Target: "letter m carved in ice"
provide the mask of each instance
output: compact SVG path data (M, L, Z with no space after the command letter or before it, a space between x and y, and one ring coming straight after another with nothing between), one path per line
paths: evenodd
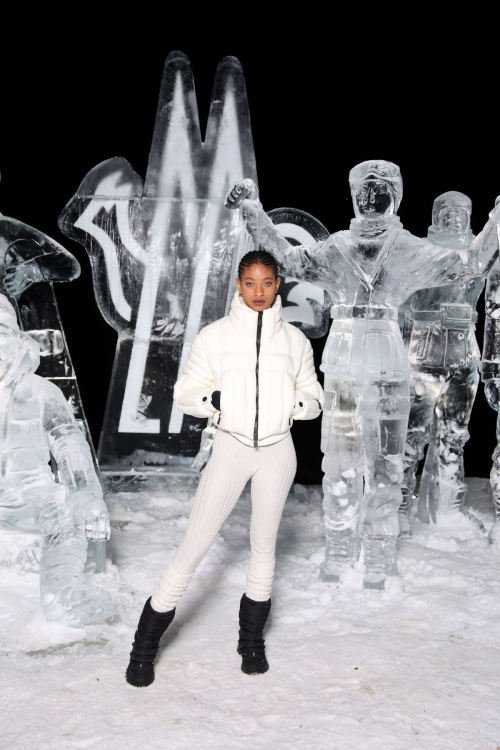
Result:
M105 320L118 331L118 344L99 450L100 466L117 470L176 463L178 457L195 455L203 422L178 413L172 401L173 388L193 339L201 327L224 315L233 257L237 244L239 216L223 207L225 194L234 180L257 176L244 78L240 63L234 58L224 58L218 66L204 143L201 136L192 73L188 59L180 53L172 53L167 59L163 74L153 140L145 183L123 157L107 160L90 171L60 216L61 231L82 244L89 254L97 303Z

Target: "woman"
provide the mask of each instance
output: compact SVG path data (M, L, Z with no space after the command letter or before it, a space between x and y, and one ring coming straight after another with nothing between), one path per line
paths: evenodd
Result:
M276 260L269 252L258 251L246 254L239 263L237 287L229 315L207 326L196 336L181 377L174 387L174 401L185 414L211 418L217 427L212 455L202 475L184 541L166 568L152 596L146 603L140 619L126 676L127 682L138 687L147 686L154 681L153 662L158 650L159 640L174 617L176 603L186 588L198 564L207 553L223 523L234 507L248 480L252 479L251 558L246 590L240 602L238 651L242 657L242 669L246 674L264 673L268 668L262 635L271 605L270 595L274 573L276 539L281 515L296 469L296 458L290 431L292 420L316 418L322 412L323 390L317 380L310 342L297 328L283 322Z

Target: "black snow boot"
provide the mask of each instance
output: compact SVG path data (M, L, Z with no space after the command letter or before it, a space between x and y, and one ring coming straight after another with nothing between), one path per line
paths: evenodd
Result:
M154 672L153 663L158 651L160 639L172 621L175 613L175 608L167 612L156 612L151 606L151 598L149 598L145 605L139 621L130 657L130 661L126 673L126 679L128 683L136 687L147 687L154 681Z
M247 674L259 674L264 673L270 668L265 655L265 648L263 636L263 632L271 607L271 599L263 602L250 600L245 594L241 597L239 617L240 630L239 631L238 652L242 657L242 671Z

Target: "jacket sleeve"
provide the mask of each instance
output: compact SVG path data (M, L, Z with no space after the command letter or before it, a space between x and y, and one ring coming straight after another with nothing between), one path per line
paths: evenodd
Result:
M211 396L215 388L214 375L210 368L199 333L194 339L181 377L174 385L174 400L178 408L184 413L196 417L203 418L212 417L216 411L211 402Z
M313 419L319 416L322 410L324 402L324 394L321 386L317 379L312 348L309 340L304 336L305 342L300 370L296 378L295 387L295 406L291 417L295 420L304 420Z

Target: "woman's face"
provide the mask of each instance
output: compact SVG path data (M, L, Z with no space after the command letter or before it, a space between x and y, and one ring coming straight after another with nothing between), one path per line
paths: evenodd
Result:
M247 306L256 311L261 311L270 307L273 303L279 288L280 282L280 278L275 276L272 268L259 263L244 268L240 277L236 281L238 289L244 300Z

